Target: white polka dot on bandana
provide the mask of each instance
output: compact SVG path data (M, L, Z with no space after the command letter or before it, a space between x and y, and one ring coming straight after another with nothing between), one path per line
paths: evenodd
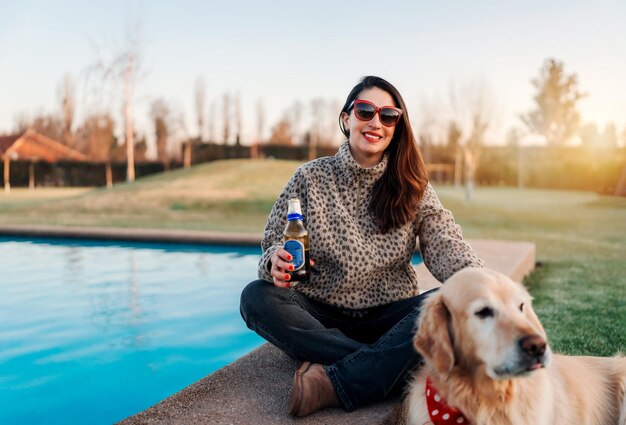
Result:
M441 397L437 394L434 395L434 400L438 402L441 400Z
M438 415L439 411L439 410L436 409L431 412L432 416L434 416Z
M426 392L427 396L430 396L430 392L431 394L430 390L427 390L427 394Z
M447 413L446 413L441 417L445 420L448 420L450 417L451 416Z
M464 418L462 417L459 418L455 421L460 424L463 423L464 423Z

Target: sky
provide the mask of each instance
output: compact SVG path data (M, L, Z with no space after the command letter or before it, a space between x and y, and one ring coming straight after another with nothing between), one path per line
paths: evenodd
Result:
M503 140L510 126L524 127L518 116L533 107L534 88L531 83L548 57L564 62L566 73L577 73L580 89L588 95L578 103L583 122L595 122L602 128L609 122L616 123L620 134L626 125L626 1L449 1L309 1L140 1L0 0L0 132L12 131L17 114L56 113L60 110L57 87L68 72L77 82L77 119L98 108L108 107L120 121L121 102L116 97L97 95L87 89L88 68L97 60L93 45L110 46L122 40L131 23L141 23L142 75L136 89L134 112L139 130L151 136L153 130L149 120L149 106L156 98L163 98L186 119L187 133L197 135L194 114L194 87L199 76L206 82L207 100L206 115L214 103L217 123L224 93L241 96L244 144L256 138L257 104L260 100L265 110L265 133L299 101L304 105L303 127L314 126L311 100L322 97L327 103L325 125L334 126L339 109L351 89L363 75L376 74L392 82L401 91L414 127L442 121L452 91L464 92L468 87L482 87L490 117L493 143Z

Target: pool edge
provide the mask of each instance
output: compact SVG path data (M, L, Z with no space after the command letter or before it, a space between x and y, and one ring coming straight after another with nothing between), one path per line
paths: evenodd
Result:
M0 225L0 235L7 236L23 236L102 240L137 241L172 243L179 244L210 244L256 246L260 246L262 234L250 233L235 233L191 230L157 229L124 228L110 227L105 228L97 227L80 227L37 225Z

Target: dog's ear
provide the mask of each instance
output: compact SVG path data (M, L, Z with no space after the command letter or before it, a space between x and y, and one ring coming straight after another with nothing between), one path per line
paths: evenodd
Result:
M454 365L454 356L451 338L449 332L449 326L450 314L446 306L440 293L436 293L424 302L424 308L420 315L418 329L413 341L415 349L424 356L425 359L434 366L436 371L442 373L446 373L450 371Z

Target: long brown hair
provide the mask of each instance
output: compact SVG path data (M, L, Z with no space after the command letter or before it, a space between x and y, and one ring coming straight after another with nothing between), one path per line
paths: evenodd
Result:
M407 109L403 99L398 90L390 83L380 77L372 76L365 76L350 92L340 113L339 122L342 133L349 138L349 131L343 124L342 117L343 113L349 114L351 104L363 90L375 87L383 90L391 95L397 107L403 110L400 120L395 127L393 138L386 150L389 162L384 174L375 182L369 209L376 220L381 232L386 233L391 229L400 227L413 219L418 205L422 198L428 183L427 171L412 130Z

